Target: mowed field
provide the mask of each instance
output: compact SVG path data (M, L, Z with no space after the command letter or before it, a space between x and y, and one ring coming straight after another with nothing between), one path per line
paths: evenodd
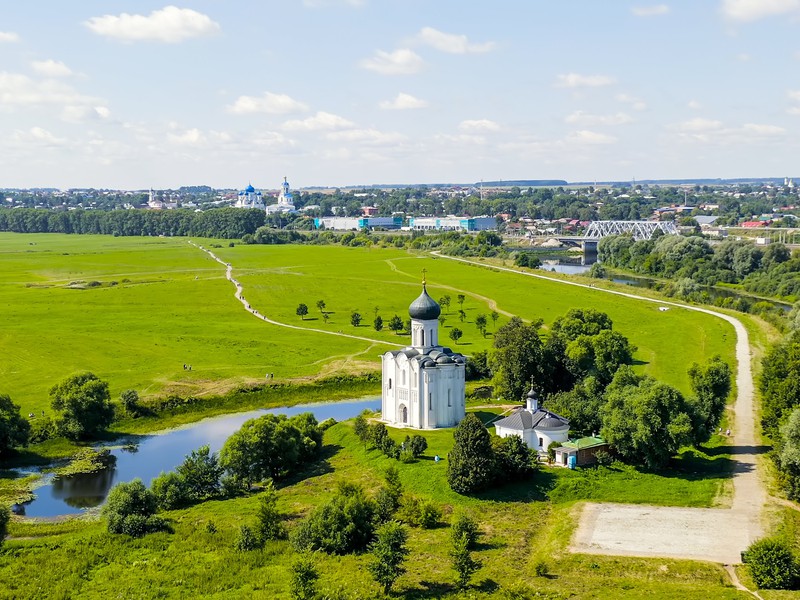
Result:
M489 320L488 335L483 339L473 323L476 314L499 311L498 327L514 314L528 320L543 318L546 326L572 307L592 307L609 313L615 326L638 347L636 368L688 391L687 367L718 353L732 362L734 330L720 319L678 308L659 313L657 305L515 274L503 273L400 250L330 246L226 246L210 249L232 264L249 303L267 317L297 326L374 338L375 343L340 336L269 325L246 313L233 296L233 287L224 277L224 268L184 238L115 238L107 236L27 235L2 233L0 237L0 304L2 311L0 343L0 393L6 393L26 411L49 410L48 388L72 373L88 369L110 382L113 396L130 387L144 395L217 393L241 383L263 381L266 373L274 373L276 380L379 369L379 353L409 340L387 330L378 333L371 327L377 310L386 323L395 313L406 319L408 305L419 293L423 267L427 270L428 290L435 299L448 294L453 299L440 335L441 342L467 354L490 347L494 325ZM457 294L465 294L466 322L459 321ZM453 344L447 336L453 326L465 331L459 344ZM325 324L315 304L324 299L330 320ZM349 324L354 309L365 317L358 329ZM309 306L309 315L302 321L295 313L300 302ZM209 248L213 240L195 240Z

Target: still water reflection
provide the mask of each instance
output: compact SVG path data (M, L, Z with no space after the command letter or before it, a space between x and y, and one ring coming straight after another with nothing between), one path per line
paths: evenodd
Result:
M111 454L116 457L116 466L99 473L57 478L46 476L44 485L35 490L36 499L24 505L25 515L29 517L49 517L79 513L89 508L101 506L113 484L140 478L147 485L163 471L169 471L178 466L187 454L203 445L208 444L212 452L219 451L227 438L249 419L269 413L291 416L310 411L321 422L329 418L339 421L354 417L366 409L378 410L381 404L380 397L370 397L357 400L259 410L206 419L188 426L158 434L122 441L120 445L111 447Z

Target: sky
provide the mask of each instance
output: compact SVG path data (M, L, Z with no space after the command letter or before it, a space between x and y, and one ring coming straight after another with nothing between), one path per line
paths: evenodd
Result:
M32 0L28 2L0 1L0 187L176 188L183 185L276 189L285 175L293 187L433 183L526 179L582 181L798 176L800 101L800 0L690 0L659 2L612 0L191 0L174 5L146 0Z

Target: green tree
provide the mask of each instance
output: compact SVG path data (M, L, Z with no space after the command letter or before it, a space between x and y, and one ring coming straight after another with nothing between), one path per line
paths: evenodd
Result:
M636 347L630 344L627 338L621 334L608 329L604 329L592 337L592 344L594 359L594 372L598 380L604 384L609 383L620 366L632 364L632 355L636 351Z
M560 334L570 341L577 339L581 335L595 336L604 330L611 330L613 325L611 320L606 313L592 309L584 309L572 308L565 315L555 320L552 327L552 331Z
M388 327L392 332L398 333L403 330L404 325L402 318L398 315L394 315L389 321Z
M695 362L690 368L688 372L695 397L694 404L694 420L695 442L699 443L706 442L717 427L725 410L727 399L731 389L731 368L717 355L710 360L704 368Z
M199 502L217 496L220 490L220 479L224 470L219 464L216 453L211 453L208 445L205 445L187 455L182 464L177 467L176 471L178 476L183 480L187 497L190 502Z
M151 482L150 488L157 501L158 507L164 510L174 510L190 503L185 483L182 477L175 472L171 471L169 472L162 472L155 478Z
M107 518L107 526L110 533L131 535L133 537L138 537L150 532L158 531L165 528L165 522L155 515L157 506L157 500L154 494L146 488L140 479L134 479L133 481L120 483L113 487L110 491L103 509L103 513Z
M132 389L124 390L120 395L120 402L125 412L134 417L138 416L141 412L141 407L139 403L139 396L137 391Z
M447 461L447 477L450 487L459 494L468 494L488 488L494 479L495 471L495 466L490 434L478 418L472 413L468 413L454 431L454 444Z
M631 462L644 464L651 468L662 468L681 446L692 441L691 409L679 391L665 384L648 377L637 377L626 365L618 370L606 393L606 403L602 411L602 435L621 457Z
M472 576L481 566L480 562L474 559L469 548L469 542L467 536L463 535L454 538L452 541L452 547L450 551L451 564L456 574L456 584L458 588L463 590L468 587Z
M367 420L362 413L354 419L353 428L356 435L366 446L369 442L370 431L369 428L369 424Z
M475 324L477 328L481 333L482 337L486 337L487 318L485 314L478 314L475 318Z
M259 506L257 514L257 531L259 538L262 542L271 540L284 539L287 535L287 531L284 523L285 515L277 508L277 492L271 480L264 488L263 492L259 496Z
M319 300L316 302L316 306L320 313L324 313L326 306L326 304L324 300Z
M404 526L396 522L388 522L377 529L375 541L370 545L371 560L367 567L376 582L381 585L384 593L388 594L393 584L405 571L402 565L410 550L406 547L407 537L407 532Z
M362 315L355 311L351 313L350 320L351 324L355 327L359 326L362 319Z
M798 568L797 559L790 544L778 539L765 538L757 541L750 545L745 554L748 570L759 589L793 589L798 579Z
M440 314L440 315L438 318L439 325L443 328L447 319L445 315L444 314Z
M450 339L454 341L454 343L458 344L458 340L463 336L463 332L458 328L452 328L449 333L449 335Z
M23 447L28 444L31 428L30 423L21 416L19 406L15 405L8 395L0 395L0 457L5 457L16 447Z
M310 460L318 450L316 441L305 435L297 425L313 428L313 424L300 421L296 416L288 420L285 415L268 414L244 423L240 429L228 438L220 452L219 463L236 481L245 486L269 478L277 480L293 472L305 462L303 458ZM316 437L321 440L317 427Z
M449 295L445 295L439 299L439 303L442 307L446 308L449 313L449 309L451 302L451 298Z
M527 391L532 378L537 382L543 382L543 345L538 334L539 322L527 325L518 317L512 317L510 321L499 328L495 334L492 351L489 355L489 366L494 375L493 381L497 395L507 400L518 401ZM541 392L541 383L536 383L539 387Z
M320 578L314 561L311 555L307 554L303 554L295 559L290 567L290 580L289 589L290 595L293 600L315 600L316 596L316 582Z
M501 482L520 481L528 477L535 471L536 459L534 453L519 436L513 435L502 438L493 438L492 440L497 472L497 480Z
M463 310L463 305L465 301L466 298L464 294L458 294L457 296L457 300L461 309Z
M493 327L496 331L496 324L500 316L498 312L493 310L490 314L490 317L493 323Z
M383 320L379 315L375 317L373 325L375 330L379 332L383 329Z
M296 311L296 315L300 316L303 321L305 317L308 313L308 307L305 303L301 303L297 306Z
M92 373L87 372L69 377L50 389L51 407L58 412L57 425L60 434L70 439L76 440L89 438L95 436L109 426L113 420L114 411L110 401L110 395L107 382L102 381Z
M459 319L462 323L465 321L467 316L464 310L460 309L458 313Z

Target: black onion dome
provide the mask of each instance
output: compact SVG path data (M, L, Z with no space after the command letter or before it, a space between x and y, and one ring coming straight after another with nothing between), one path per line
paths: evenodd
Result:
M432 320L437 319L441 313L441 309L438 303L428 295L425 285L423 283L423 290L420 296L412 302L409 308L409 314L412 319L423 320Z

